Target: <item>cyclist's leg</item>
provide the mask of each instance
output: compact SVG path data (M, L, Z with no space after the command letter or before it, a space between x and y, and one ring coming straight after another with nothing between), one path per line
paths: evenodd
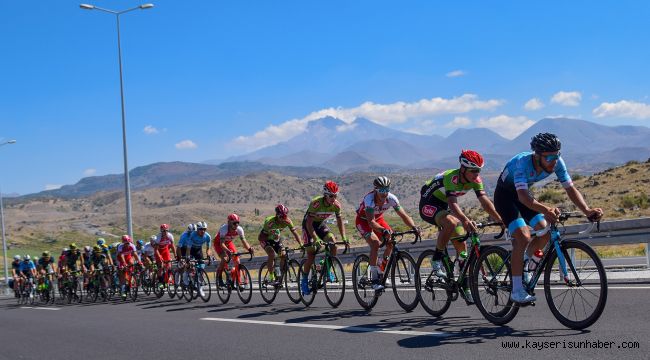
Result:
M314 245L314 240L307 230L304 225L302 229L303 241L303 247L306 249L307 257L304 262L302 270L303 274L308 274L309 270L314 262L316 253L316 249Z
M392 252L393 246L392 242L387 242L385 246L385 249L383 253L382 262L385 267L385 263ZM382 214L382 216L375 220L382 227L392 232L393 231L391 227L387 223ZM384 234L377 233L375 233L378 237L378 238Z
M261 246L267 254L267 269L270 275L273 271L273 268L275 256L275 252L272 247L269 241L267 233L260 232L258 236L258 240Z
M551 236L550 231L544 235L540 237L534 237L526 249L526 253L529 259L533 254L537 249L544 249L545 245L549 242ZM528 222L533 229L538 230L545 228L548 225L545 219L543 214L535 214ZM525 219L527 215L522 213Z

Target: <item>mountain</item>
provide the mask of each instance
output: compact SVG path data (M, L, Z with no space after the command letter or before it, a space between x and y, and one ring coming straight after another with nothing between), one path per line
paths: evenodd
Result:
M484 128L473 128L471 129L459 128L441 142L439 149L441 150L440 154L451 155L458 155L461 149L471 149L483 153L495 153L495 150L509 142L510 141L491 130Z

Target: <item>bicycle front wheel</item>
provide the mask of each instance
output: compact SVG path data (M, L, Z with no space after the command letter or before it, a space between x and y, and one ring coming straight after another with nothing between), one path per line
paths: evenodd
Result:
M250 273L248 269L242 264L240 263L238 271L239 272L237 281L236 282L238 295L241 301L245 304L249 303L252 297L252 281Z
M291 301L296 304L300 302L299 281L300 265L297 260L293 259L288 263L284 279L285 289L288 296Z
M511 321L517 314L519 307L509 298L512 291L512 277L509 258L508 257L508 251L498 246L491 246L483 251L477 260L477 263L473 266L470 281L470 288L477 307L484 317L489 321L497 325L504 325Z
M589 246L581 241L573 240L565 240L559 245L564 256L568 277L564 278L556 252L551 253L544 274L544 286L545 296L550 309L556 319L566 326L573 329L584 329L595 323L601 315L606 305L608 289L605 270L596 252Z
M208 302L211 297L211 285L208 276L207 272L203 269L197 269L197 287L199 296L203 302Z
M329 268L326 270L324 284L325 282L324 293L327 301L333 308L337 308L342 303L345 293L346 281L343 267L341 261L336 257L330 257L331 262Z
M272 304L278 294L279 287L274 286L274 281L270 277L270 272L268 271L267 262L263 262L258 272L258 284L259 290L263 300L268 304Z
M372 287L369 271L369 257L364 254L360 254L355 260L352 271L352 284L355 296L358 302L364 309L369 311L376 305L379 295Z
M443 277L439 277L434 270L434 262L433 257L436 251L432 250L425 250L419 257L416 266L416 287L421 305L431 315L437 317L442 316L449 308L452 301L452 296L446 275ZM442 269L437 271L446 273L443 266Z
M394 296L398 303L405 311L410 312L416 308L419 301L416 290L416 265L414 260L410 254L401 251L396 254L396 260L391 270L391 279Z
M305 260L301 261L299 269L301 269L298 276L299 284L301 284L305 276L307 280L307 285L309 289L309 294L305 294L301 286L299 286L299 291L301 300L305 306L310 306L313 302L315 298L318 288L318 272L316 271L315 262L311 266L307 275L301 270L305 268L304 267Z
M217 273L217 277L215 281L217 289L217 294L222 303L225 304L229 301L231 293L230 280L228 277L227 271L231 271L228 269L222 270Z

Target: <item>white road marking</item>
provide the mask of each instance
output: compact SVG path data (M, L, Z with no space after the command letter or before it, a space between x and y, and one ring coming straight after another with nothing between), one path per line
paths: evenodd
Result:
M21 309L27 309L44 310L59 310L62 308L55 308L41 307L37 307L21 306Z
M354 326L345 326L321 324L295 323L291 323L271 321L252 320L240 319L218 318L200 318L200 320L226 322L255 324L279 326L326 329L333 330L339 330L349 332L372 332L386 334L408 335L423 336L433 336L444 337L449 335L442 332L430 332L407 330L388 330L384 329Z

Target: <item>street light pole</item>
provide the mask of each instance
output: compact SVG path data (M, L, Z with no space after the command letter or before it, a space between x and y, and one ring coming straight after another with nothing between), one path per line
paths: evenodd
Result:
M97 10L109 13L116 16L117 34L118 56L119 69L120 87L121 111L123 143L123 155L125 186L126 210L127 233L133 239L131 208L132 210L131 202L130 181L128 167L127 145L126 134L125 104L123 86L123 72L121 52L120 25L120 15L137 9L148 9L153 7L155 5L148 3L129 9L121 11L115 11L97 7L93 5L85 4L80 4L80 8L87 10Z
M5 228L4 215L3 208L2 191L0 187L0 216L1 228L3 248L4 267L4 271L5 281L8 288L9 285L8 266L6 241ZM17 143L15 139L0 143L0 146Z

